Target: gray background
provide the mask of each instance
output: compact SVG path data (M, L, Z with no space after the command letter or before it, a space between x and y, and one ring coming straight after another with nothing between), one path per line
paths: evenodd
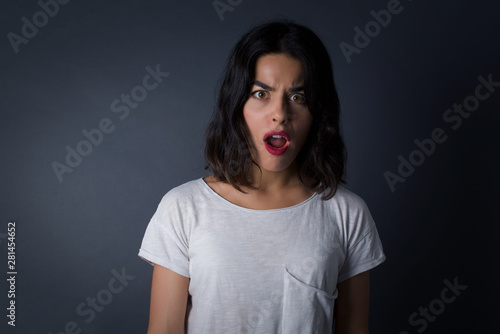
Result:
M6 326L7 280L1 279L2 333L61 333L71 320L85 333L146 333L152 267L136 256L144 231L162 196L174 186L209 174L203 170L202 135L214 105L217 83L231 48L251 24L275 17L291 18L314 29L330 51L342 107L342 125L349 154L348 187L365 199L374 216L388 261L372 271L371 333L415 333L424 326L409 324L409 316L439 299L446 279L468 287L426 326L424 333L448 333L493 332L498 318L498 219L496 215L498 206L498 140L493 138L499 122L500 86L455 130L442 119L445 111L474 93L480 75L500 82L498 1L401 1L402 11L348 62L339 48L340 42L353 43L356 25L362 29L373 19L369 11L387 9L387 1L232 1L231 9L219 17L212 1L91 1L69 1L16 53L7 36L10 31L21 36L22 16L30 21L41 8L36 1L3 2L1 12L0 130L1 146L0 240L2 267L6 277L7 223L16 220L16 306L16 327ZM406 158L417 148L413 140L429 138L433 128L442 128L448 137L407 179L391 191L383 175L387 170L397 174L399 154ZM115 127L60 183L51 164L65 161L67 144L74 149L85 138L81 131L95 129L103 118L109 118ZM142 83L146 66L156 67L170 74L123 120L109 108L112 102ZM105 298L113 270L134 276L91 321L76 311L78 305L98 296Z

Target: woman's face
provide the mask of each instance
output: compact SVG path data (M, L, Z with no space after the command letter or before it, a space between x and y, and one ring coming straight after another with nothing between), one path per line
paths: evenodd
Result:
M305 100L304 87L304 79L305 75L303 67L300 61L283 54L271 54L260 57L257 61L254 80L250 95L243 108L243 116L250 134L251 154L256 163L264 170L276 172L283 171L292 164L306 141L313 119L312 115Z

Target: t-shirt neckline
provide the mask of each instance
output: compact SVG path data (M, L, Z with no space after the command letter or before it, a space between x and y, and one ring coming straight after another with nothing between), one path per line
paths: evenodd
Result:
M249 212L264 213L269 213L292 210L304 206L315 198L317 194L317 191L314 192L314 194L305 200L292 206L282 208L270 209L254 209L243 207L231 202L220 195L216 192L207 184L202 176L199 181L208 192L213 196L214 196L220 200L226 205L241 210Z

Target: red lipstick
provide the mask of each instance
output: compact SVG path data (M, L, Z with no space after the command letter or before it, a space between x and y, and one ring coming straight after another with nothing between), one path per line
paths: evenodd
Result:
M273 154L274 155L280 155L286 152L290 142L290 138L288 134L284 131L276 131L272 130L265 134L263 139L265 146L269 153ZM268 144L267 139L272 136L279 136L283 137L286 141L284 145L280 147L274 147L269 142Z

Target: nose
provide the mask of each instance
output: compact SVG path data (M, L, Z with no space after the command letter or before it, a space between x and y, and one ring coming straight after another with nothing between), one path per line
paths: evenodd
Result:
M272 111L271 116L273 124L276 123L281 124L285 124L288 120L289 115L288 114L287 105L284 98L278 98L280 99L275 99L274 103L272 107Z

